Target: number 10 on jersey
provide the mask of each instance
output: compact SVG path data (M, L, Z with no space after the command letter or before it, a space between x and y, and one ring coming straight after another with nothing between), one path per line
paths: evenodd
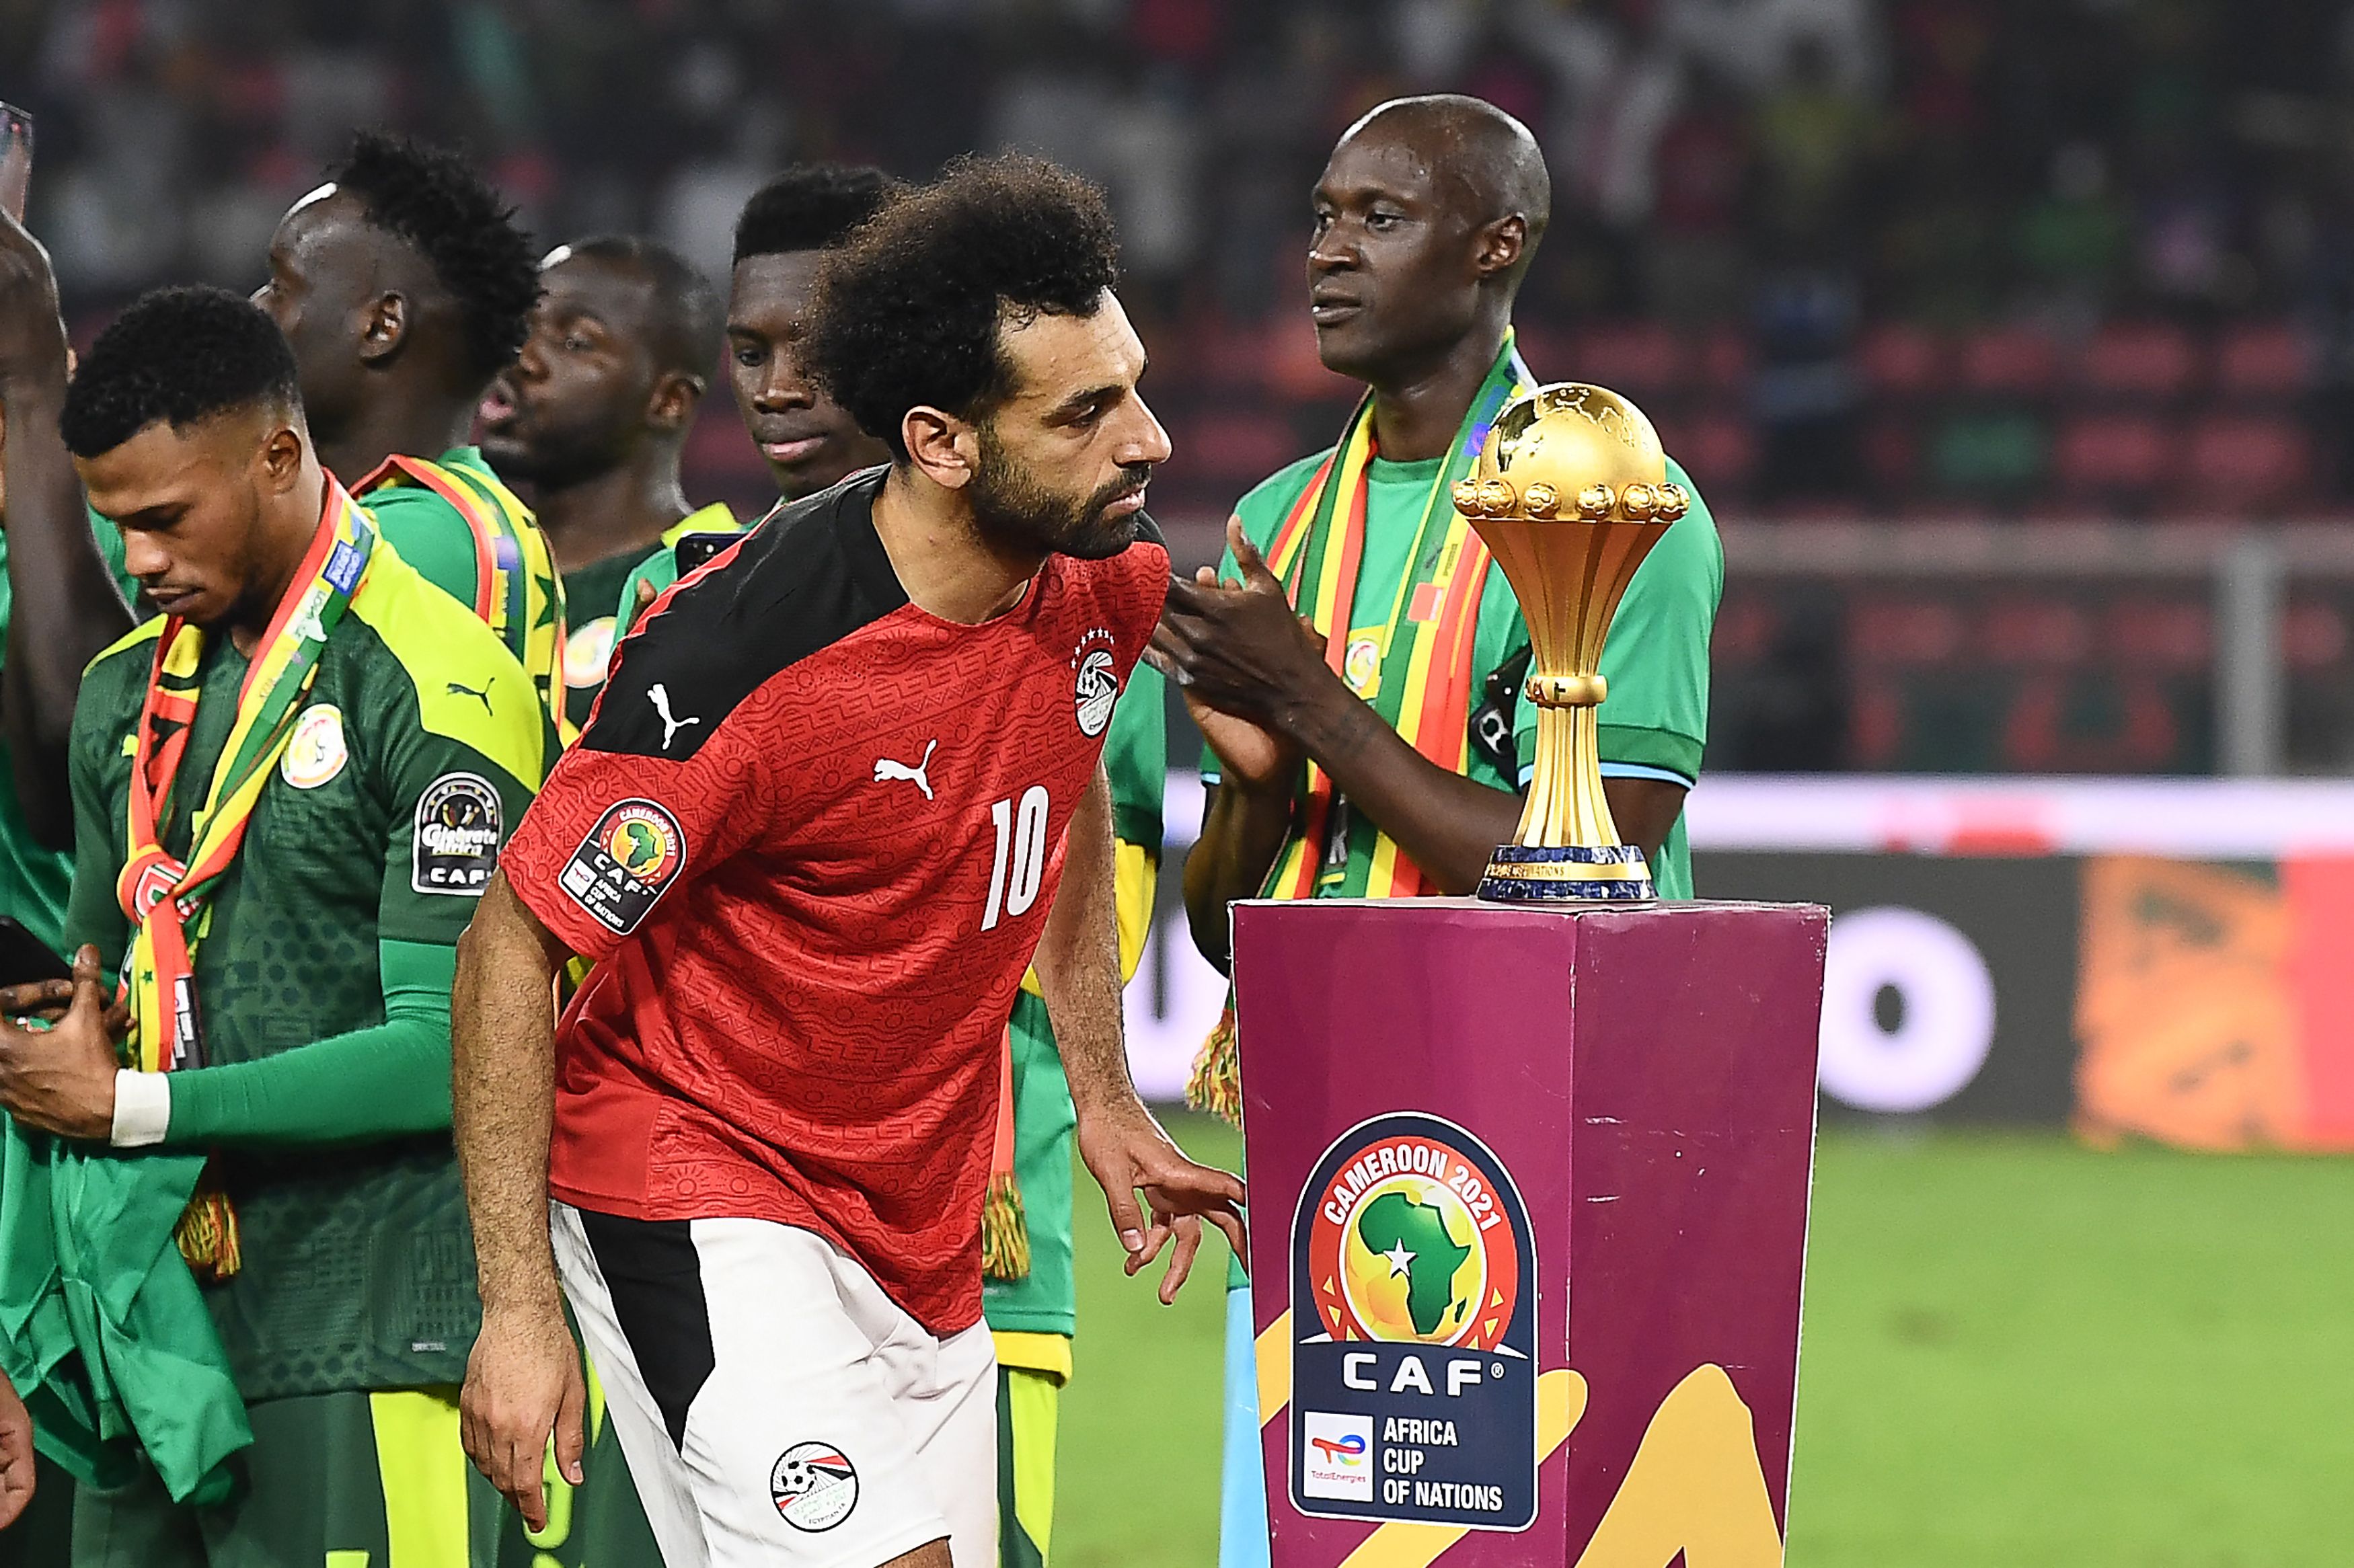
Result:
M1002 798L991 805L995 844L988 905L981 930L992 930L1003 917L1020 917L1030 910L1038 897L1045 864L1049 797L1044 786L1034 785L1023 791L1018 801Z

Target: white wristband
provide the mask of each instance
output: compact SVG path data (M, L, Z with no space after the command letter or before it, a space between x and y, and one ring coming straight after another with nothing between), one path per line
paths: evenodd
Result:
M117 1075L111 1142L117 1148L139 1148L161 1143L167 1134L171 1113L171 1094L167 1075L120 1068Z

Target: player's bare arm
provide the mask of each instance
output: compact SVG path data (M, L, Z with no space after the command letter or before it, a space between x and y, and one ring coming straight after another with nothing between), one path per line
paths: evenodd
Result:
M0 673L0 727L5 729L17 795L35 837L53 849L71 849L73 834L66 755L73 708L83 669L93 657L129 630L133 622L89 528L81 487L58 426L68 378L68 344L58 308L56 279L44 248L14 219L0 210L0 415L5 415L0 453L5 471L7 573L16 587Z
M1111 1221L1128 1255L1126 1271L1132 1276L1151 1263L1173 1237L1175 1245L1159 1291L1162 1302L1172 1302L1191 1269L1204 1216L1222 1229L1238 1255L1247 1255L1241 1214L1244 1189L1239 1177L1192 1161L1176 1148L1137 1095L1128 1072L1122 1034L1111 801L1108 783L1099 765L1067 831L1064 875L1034 962L1071 1087L1081 1156L1106 1193ZM1149 1227L1136 1198L1140 1191L1150 1212Z
M569 953L510 889L503 874L494 874L459 947L452 1011L454 1131L474 1235L483 1318L461 1397L461 1436L468 1457L536 1530L546 1525L543 1460L552 1436L561 1473L577 1485L582 1478L584 1384L579 1357L564 1318L548 1225L548 1167L554 1106L555 980Z

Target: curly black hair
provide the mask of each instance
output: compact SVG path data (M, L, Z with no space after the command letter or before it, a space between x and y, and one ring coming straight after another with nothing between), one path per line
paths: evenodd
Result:
M835 401L904 461L901 423L910 408L928 405L970 419L981 417L1010 393L1010 369L1001 351L1000 325L1007 312L1022 322L1042 313L1091 316L1117 279L1118 242L1102 191L1076 175L1033 157L1000 154L957 159L933 182L897 197L822 260L815 282L804 363Z
M299 408L296 366L291 349L269 316L247 298L215 286L161 288L143 294L109 325L78 363L60 411L60 432L70 453L87 459L108 452L159 420L179 429L220 413L271 401Z
M672 248L638 235L603 235L570 242L548 260L578 259L600 263L645 280L651 298L646 320L658 368L664 373L678 372L708 377L718 355L725 331L726 308L713 286L694 265Z
M513 360L528 334L527 319L539 295L536 251L530 238L514 223L514 211L470 164L459 154L403 137L365 131L356 134L349 156L328 169L326 178L358 200L371 223L414 246L460 308L462 331L472 366L485 380Z
M811 162L790 166L762 186L745 205L735 228L733 261L739 262L749 257L826 249L839 242L905 187L901 182L876 167Z

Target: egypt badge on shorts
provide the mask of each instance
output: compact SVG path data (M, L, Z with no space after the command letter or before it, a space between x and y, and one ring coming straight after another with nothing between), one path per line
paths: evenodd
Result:
M558 885L592 917L618 935L632 933L675 875L685 859L684 840L674 816L658 802L634 798L610 806L565 865Z
M1533 1524L1537 1510L1535 1253L1526 1207L1510 1174L1485 1144L1454 1123L1416 1112L1369 1119L1341 1135L1319 1159L1303 1191L1290 1234L1292 1332L1290 1496L1302 1514L1521 1531Z

